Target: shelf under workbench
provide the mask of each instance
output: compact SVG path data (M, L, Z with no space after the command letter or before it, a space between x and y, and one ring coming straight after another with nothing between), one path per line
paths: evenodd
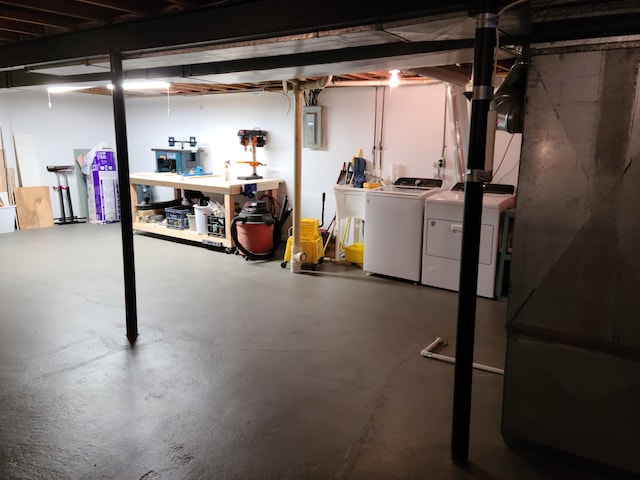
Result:
M131 199L137 198L136 185L149 185L173 188L177 199L182 197L182 190L200 191L204 194L220 194L224 196L225 219L225 225L230 227L234 214L234 197L243 193L246 184L256 184L256 193L267 192L274 196L284 179L261 179L225 181L222 177L213 175L191 176L184 176L174 173L150 173L133 173L129 175L130 181ZM186 229L182 230L167 227L152 223L139 222L136 205L132 205L133 230L173 238L216 246L231 248L235 246L229 228L225 228L225 237L210 236Z

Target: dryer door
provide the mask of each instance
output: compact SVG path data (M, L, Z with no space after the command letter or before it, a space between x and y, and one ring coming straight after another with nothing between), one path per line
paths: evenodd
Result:
M460 222L439 219L427 218L426 221L426 254L447 259L460 260L461 252L462 230L462 223ZM481 234L479 258L479 264L490 264L492 261L492 252L493 226L486 224L481 224Z
M421 283L428 285L455 291L459 289L460 264L462 241L462 222L435 218L426 217L425 222L425 230L423 250L423 259ZM490 265L492 261L492 248L494 229L491 225L482 223L479 258L479 268L483 265Z

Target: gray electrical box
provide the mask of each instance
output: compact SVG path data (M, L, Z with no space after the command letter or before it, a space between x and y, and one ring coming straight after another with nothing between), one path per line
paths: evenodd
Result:
M303 108L303 148L320 149L322 146L322 106L307 106Z

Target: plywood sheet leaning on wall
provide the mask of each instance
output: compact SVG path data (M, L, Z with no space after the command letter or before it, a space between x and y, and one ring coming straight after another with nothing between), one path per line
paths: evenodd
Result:
M14 189L16 188L15 173L15 168L7 168L6 170L7 188L8 198L10 204L15 204L14 193Z
M2 143L2 133L0 128L0 191L7 191L6 163L4 153L4 149Z
M4 153L2 149L0 149L0 191L4 192L8 192L8 186L9 188L8 181L6 163L4 157Z
M14 204L14 199L13 190L15 182L15 170L12 168L7 168L6 159L5 160L3 141L2 135L2 131L0 128L0 192L6 192L8 197L8 202L10 205Z
M41 174L33 136L28 134L14 134L14 141L17 169L18 167L18 175L19 185L23 187L42 185L44 183L41 178Z
M53 215L49 190L48 186L40 186L38 187L19 187L14 189L17 216L19 229L27 229L49 227L54 225Z
M3 168L0 162L0 192L7 192L8 203L11 205L15 204L14 199L15 177L15 169L11 168Z

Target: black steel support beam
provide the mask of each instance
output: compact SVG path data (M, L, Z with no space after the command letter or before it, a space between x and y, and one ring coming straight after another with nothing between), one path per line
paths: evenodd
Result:
M494 54L496 45L497 9L495 2L485 1L477 19L473 72L473 93L471 103L470 134L467 170L465 177L465 189L458 308L454 378L454 391L451 452L453 461L459 463L468 461L472 382L478 266L484 182L490 180L490 173L485 168L488 116L493 93L492 83L494 68Z
M366 25L381 25L386 22L396 21L454 12L467 12L470 2L461 0L441 0L426 2L419 0L399 0L369 4L363 9L360 2L341 2L332 6L326 3L311 15L301 15L299 2L292 0L263 0L258 1L223 3L216 6L170 15L155 16L144 20L127 22L94 29L53 36L12 45L0 46L0 69L51 63L72 59L89 59L106 55L111 51L132 52L161 52L178 48L257 40L281 36L305 34L316 34L320 31Z
M132 216L132 208L131 193L129 187L129 168L125 110L124 79L122 64L122 57L120 52L112 52L110 57L113 89L113 101L116 143L116 158L117 162L121 217L121 227L125 296L126 326L126 334L130 342L134 343L138 334L137 321L137 307L134 254Z
M604 38L617 36L636 35L640 34L640 12L635 11L618 14L608 14L603 10L597 14L583 15L576 18L565 18L558 20L541 20L531 24L531 43L556 42L571 40L582 40L592 38Z
M415 55L426 55L421 60L421 65L428 66L430 58L434 66L444 63L465 63L471 59L474 43L473 39L462 40L428 41L406 43L400 42L366 46L262 57L150 68L146 69L128 70L124 73L125 80L157 78L187 78L217 74L239 73L247 71L264 70L365 60L391 58L400 58ZM0 72L0 88L9 88L60 83L96 83L110 81L110 72L61 76L45 74L23 70Z

